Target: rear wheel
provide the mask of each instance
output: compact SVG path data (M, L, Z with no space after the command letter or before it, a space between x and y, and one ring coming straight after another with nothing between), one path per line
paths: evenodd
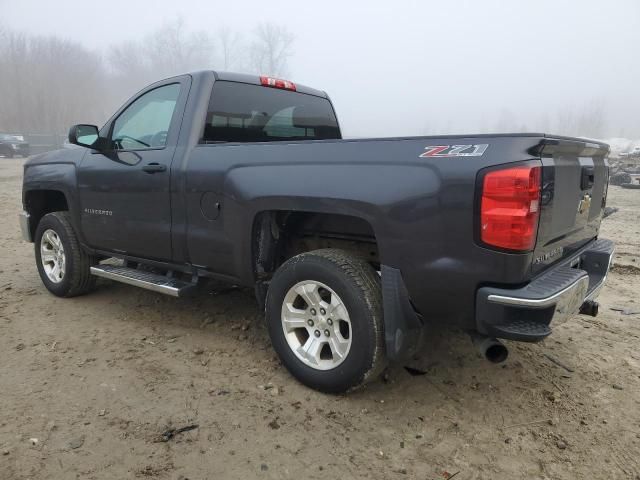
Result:
M266 310L270 336L275 349L287 369L302 383L320 391L336 393L352 389L373 379L385 366L383 334L380 279L376 272L366 261L341 250L324 249L301 254L285 262L274 275L269 287Z
M41 219L36 230L34 246L37 266L41 279L47 289L56 296L65 297L71 297L83 294L93 289L97 278L90 274L90 266L95 263L95 259L82 250L70 222L69 212L54 212L46 215Z

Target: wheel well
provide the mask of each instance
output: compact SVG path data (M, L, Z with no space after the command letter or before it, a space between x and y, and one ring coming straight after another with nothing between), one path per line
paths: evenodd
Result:
M324 248L340 248L366 259L378 269L380 263L378 246L373 228L365 219L349 215L292 211L267 211L257 214L253 224L253 264L257 282L268 281L277 268L288 259L303 252Z
M30 216L30 230L33 237L38 224L43 216L49 213L57 211L69 211L68 204L65 196L61 191L51 190L37 190L33 191L28 191L25 195L25 208Z

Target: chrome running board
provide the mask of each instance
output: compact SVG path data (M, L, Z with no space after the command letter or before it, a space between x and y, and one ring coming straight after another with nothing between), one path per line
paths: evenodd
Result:
M176 297L183 296L192 290L196 284L156 273L120 266L105 264L90 267L91 274L100 277L154 291Z

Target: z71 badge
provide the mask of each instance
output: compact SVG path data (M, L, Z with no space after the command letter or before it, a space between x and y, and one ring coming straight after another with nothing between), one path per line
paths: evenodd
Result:
M431 146L425 147L425 151L419 156L420 158L429 157L467 157L482 156L488 147L488 144L477 144L473 145L449 145Z

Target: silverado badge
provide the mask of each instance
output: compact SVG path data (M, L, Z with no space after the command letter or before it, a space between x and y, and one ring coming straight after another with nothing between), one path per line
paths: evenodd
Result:
M84 208L84 213L91 215L95 215L112 216L113 212L110 210L99 209L89 208Z

